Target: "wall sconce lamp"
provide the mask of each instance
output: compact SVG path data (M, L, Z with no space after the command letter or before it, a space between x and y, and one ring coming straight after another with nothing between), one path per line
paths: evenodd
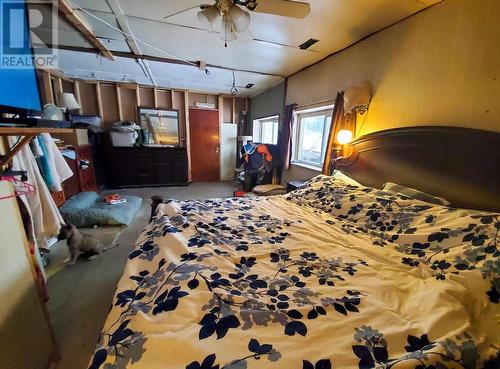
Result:
M353 137L353 134L351 130L346 129L342 129L337 132L336 139L336 144L334 145L335 155L337 157L339 157L341 153L344 149L344 146L350 143Z
M336 167L336 160L343 156L344 152L345 145L349 144L352 141L353 135L352 131L347 129L342 129L337 132L336 139L336 143L334 146L334 154L331 159L331 166L334 170Z
M338 143L342 145L345 145L351 142L353 135L352 131L351 131L347 129L342 129L338 131L336 138Z

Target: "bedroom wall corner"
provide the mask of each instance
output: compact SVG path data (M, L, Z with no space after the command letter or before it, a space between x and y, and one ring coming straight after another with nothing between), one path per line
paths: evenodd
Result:
M281 82L281 83L270 89L255 96L250 99L249 120L249 128L252 133L252 128L253 120L274 115L280 115L280 131L281 129L281 119L283 114L283 110L286 90L285 87L285 82Z
M500 2L492 0L453 0L445 1L388 28L289 77L286 102L301 105L332 98L339 91L368 79L373 85L374 95L368 114L357 122L364 125L358 135L386 129L408 126L443 125L474 128L500 132L500 69L500 27L498 21Z

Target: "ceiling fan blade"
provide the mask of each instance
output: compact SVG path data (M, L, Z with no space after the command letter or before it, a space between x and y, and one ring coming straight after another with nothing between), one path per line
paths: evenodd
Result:
M185 9L178 11L175 12L164 17L163 18L163 19L167 19L174 16L188 11L196 8L200 8L200 5L196 5L189 7ZM202 6L204 6L203 4Z
M307 3L290 0L258 0L256 9L253 11L257 12L270 14L302 19L306 17L310 12L310 5Z

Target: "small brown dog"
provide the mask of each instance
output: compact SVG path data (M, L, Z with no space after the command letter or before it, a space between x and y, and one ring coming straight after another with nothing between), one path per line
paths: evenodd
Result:
M102 252L107 250L103 243L97 238L93 236L82 233L73 225L69 223L65 225L62 225L58 236L57 235L58 240L62 240L66 239L70 255L64 262L65 264L72 265L76 263L80 255L87 255L89 256L88 260L92 260Z

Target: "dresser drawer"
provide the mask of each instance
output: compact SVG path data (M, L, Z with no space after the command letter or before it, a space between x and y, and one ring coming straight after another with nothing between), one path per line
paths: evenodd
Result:
M110 146L108 149L110 161L108 161L110 185L114 187L150 186L187 185L187 156L186 149L182 148L130 147L114 147Z
M64 191L56 192L54 192L50 191L51 195L57 207L61 206L65 201L65 198Z

